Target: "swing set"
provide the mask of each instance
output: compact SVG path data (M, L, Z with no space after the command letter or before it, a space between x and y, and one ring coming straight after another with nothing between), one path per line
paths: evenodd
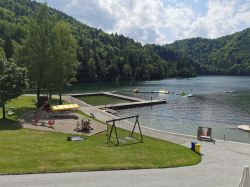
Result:
M119 139L118 135L116 122L118 122L123 120L130 119L128 120L135 118L135 120L132 131L130 132L129 137L124 138L124 139L131 140L137 140L141 143L142 141L143 143L143 137L140 126L139 121L139 115L134 115L132 116L124 117L110 120L106 121L107 127L107 143L111 143L117 146L121 144L120 143L124 140ZM138 126L138 127L140 138L138 139L134 136L133 137L136 126ZM112 141L111 138L114 130L115 136L115 142Z

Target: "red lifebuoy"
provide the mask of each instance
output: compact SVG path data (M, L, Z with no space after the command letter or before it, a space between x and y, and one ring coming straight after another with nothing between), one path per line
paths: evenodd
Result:
M55 124L55 121L53 120L48 120L48 124L51 126Z

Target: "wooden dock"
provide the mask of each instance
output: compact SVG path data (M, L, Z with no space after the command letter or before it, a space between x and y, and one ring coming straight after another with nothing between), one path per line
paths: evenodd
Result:
M98 108L101 109L103 111L108 112L106 113L115 114L113 115L117 114L117 111L110 108Z
M146 100L133 97L131 97L123 95L117 94L110 92L103 92L104 95L105 93L105 95L117 98L124 99L125 100L137 102L146 101Z
M101 95L108 96L116 98L123 99L128 101L135 102L145 101L145 100L133 97L131 97L127 96L114 93L110 92L96 92L92 93L85 93L71 94L67 94L72 97L88 96L96 96Z
M106 108L104 107L109 108L115 110L130 108L140 107L147 106L162 104L164 104L168 102L165 100L155 100L149 101L145 100L143 101L137 102L123 103L108 105L104 106L106 105L97 106L97 108Z
M82 101L78 100L77 97L82 96L91 96L104 95L116 98L122 99L128 101L132 101L130 102L125 103L111 104L106 105L94 106L97 108L105 111L105 109L108 113L115 114L116 112L115 110L130 108L140 107L147 106L151 106L153 105L164 104L168 102L165 100L146 100L128 96L117 94L110 92L97 92L95 93L86 93L74 94L70 94L69 98L78 104L79 102L82 103ZM87 105L89 104L84 103Z

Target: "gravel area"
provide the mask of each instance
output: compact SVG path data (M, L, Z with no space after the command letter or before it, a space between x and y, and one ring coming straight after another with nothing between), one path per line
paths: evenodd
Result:
M37 130L48 131L65 133L72 134L76 134L90 136L96 134L97 134L106 130L106 125L97 122L92 120L89 122L91 122L90 127L91 127L89 131L78 131L77 128L77 123L79 123L79 129L81 129L81 120L85 121L89 119L87 118L75 113L69 112L71 113L67 112L61 113L62 112L53 113L44 111L40 111L36 114L37 113L33 111L33 112L26 113L20 121L21 126L24 128ZM49 120L56 122L53 125L49 125ZM35 120L37 117L38 121L36 123Z

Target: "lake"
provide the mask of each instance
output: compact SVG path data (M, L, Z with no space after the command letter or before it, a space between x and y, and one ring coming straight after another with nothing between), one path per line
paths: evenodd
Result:
M200 126L212 127L212 134L214 138L250 143L250 133L238 129L237 125L250 125L250 77L226 76L199 76L194 78L172 79L168 79L156 81L130 82L112 83L97 83L74 85L66 90L71 93L78 92L107 91L116 91L120 94L147 99L166 99L168 104L157 105L150 107L143 107L120 110L117 115L124 116L138 114L140 115L140 124L154 129L191 135L196 135L197 127ZM167 95L163 94L139 93L133 93L134 88L145 91L157 91L163 89L168 89L171 93ZM193 95L193 97L184 97L177 94L183 93L183 91ZM237 93L225 93L228 92L234 91Z

